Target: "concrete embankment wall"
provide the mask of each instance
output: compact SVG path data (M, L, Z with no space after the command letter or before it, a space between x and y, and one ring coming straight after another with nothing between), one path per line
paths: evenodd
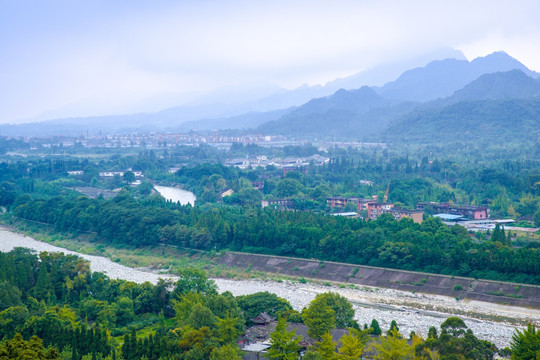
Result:
M424 273L340 263L324 261L232 252L226 252L217 259L218 263L243 269L250 268L254 270L285 275L361 285L448 296L465 300L475 300L508 305L531 308L540 308L540 286L491 281Z

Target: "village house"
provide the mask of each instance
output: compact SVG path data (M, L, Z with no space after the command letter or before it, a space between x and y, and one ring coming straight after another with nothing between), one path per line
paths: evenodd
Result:
M394 204L390 203L378 203L373 201L367 203L368 219L374 220L376 219L381 215L386 212L389 212L394 206Z
M254 188L258 190L263 190L264 188L264 181L255 181L251 183L253 187Z
M281 210L290 210L294 209L295 203L294 205L294 200L290 199L273 199L269 200L262 200L261 203L261 207L263 208L268 207L272 207Z
M241 169L247 169L250 165L250 163L248 159L232 159L225 162L225 166L233 167L237 167Z
M83 175L84 173L84 171L80 170L76 170L78 171L67 171L68 175L77 176Z
M99 172L99 176L103 178L113 178L118 175L118 176L122 177L123 176L125 172L123 171L101 171L103 172ZM135 176L136 179L140 179L144 177L143 173L140 171L132 171ZM127 171L131 171L129 168Z
M367 203L375 201L370 198L359 198L351 197L353 198L348 198L337 196L334 197L327 197L326 201L328 206L332 208L339 207L344 207L348 204L353 204L358 212L363 210L367 210Z
M490 216L488 207L484 206L463 205L459 205L447 203L423 202L417 203L417 209L425 211L426 207L431 207L434 214L438 214L442 213L447 214L461 215L471 220L482 220L486 219Z
M423 211L419 210L411 210L398 208L394 208L389 211L394 217L397 220L407 217L411 218L415 223L421 224L423 220Z
M234 194L234 190L233 190L229 188L230 189L223 190L225 191L220 192L220 197L223 198L227 196L230 196Z

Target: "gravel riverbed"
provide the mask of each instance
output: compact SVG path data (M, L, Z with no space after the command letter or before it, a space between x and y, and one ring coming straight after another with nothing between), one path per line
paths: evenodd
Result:
M319 293L330 291L338 292L352 302L356 312L356 318L360 324L370 323L372 319L377 319L383 331L388 328L392 320L396 320L401 332L407 335L412 331L425 337L430 326L438 327L447 316L460 316L477 337L491 341L498 347L508 347L516 327L502 318L514 319L521 323L532 322L540 325L540 310L504 306L479 302L460 302L448 297L406 292L388 289L366 287L356 288L344 288L337 286L327 286L315 283L302 284L289 281L282 282L256 279L244 280L214 279L221 292L229 291L235 295L244 295L262 291L268 291L288 300L296 310L301 310ZM27 236L16 233L6 228L0 227L0 251L9 251L16 247L26 247L36 251L61 252L68 254L76 254L89 261L92 271L102 272L113 278L123 279L140 283L147 281L155 283L161 278L175 280L175 276L142 269L134 269L121 265L103 257L81 254L39 241Z

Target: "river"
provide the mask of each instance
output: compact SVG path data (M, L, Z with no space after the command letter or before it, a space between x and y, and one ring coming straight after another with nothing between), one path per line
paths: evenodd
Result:
M509 346L515 327L504 322L490 321L475 318L474 314L483 311L483 317L504 313L504 315L538 323L540 311L528 309L506 307L483 303L474 305L456 301L450 298L416 293L415 294L388 289L367 288L347 288L310 283L302 284L290 281L275 281L254 279L246 280L214 279L220 292L229 291L235 296L250 294L262 291L268 291L288 300L296 310L301 310L319 293L330 291L338 292L352 302L356 313L355 317L360 324L369 323L376 318L384 332L388 328L392 320L396 320L401 332L407 336L411 330L425 337L430 326L439 327L445 317L452 316L454 312L460 312L460 316L479 338L489 340L499 347ZM121 265L103 257L81 254L42 242L0 226L0 251L9 251L16 247L25 247L37 251L60 252L79 255L90 262L91 270L102 272L113 278L123 279L140 283L147 281L155 283L161 278L174 281L176 276L168 274L162 274L142 269L134 269ZM468 313L464 317L463 312Z
M185 205L190 204L194 206L196 198L195 194L189 191L182 189L174 187L162 186L158 185L154 185L154 189L162 195L165 199L170 200L174 202L180 202L180 204Z

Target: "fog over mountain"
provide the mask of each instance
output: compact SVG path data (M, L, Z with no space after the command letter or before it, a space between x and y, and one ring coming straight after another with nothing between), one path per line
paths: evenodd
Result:
M466 60L448 59L440 61L434 61L422 68L418 68L407 71L400 76L397 80L388 83L377 90L380 94L389 98L412 101L426 101L449 96L472 81L484 74L496 72L501 72L518 69L530 76L538 77L538 74L530 70L521 63L504 52L500 51L484 57L477 58L470 62Z
M214 93L208 97L217 100L221 97L228 101L207 103L200 99L193 102L191 106L178 106L157 112L125 115L59 119L31 124L0 125L0 135L25 135L67 133L97 133L142 131L173 131L239 129L257 128L258 132L265 134L279 134L304 137L336 136L361 137L380 136L387 126L413 110L444 106L461 101L534 97L538 92L538 75L504 52L498 52L470 61L459 59L434 60L422 67L407 70L396 79L379 87L363 86L357 89L340 89L334 92L332 88L339 84L352 86L362 79L375 79L377 73L381 73L380 69L366 71L344 79L338 79L323 86L305 86L289 91L278 88L260 88L244 98L244 102L239 100L244 91L232 88L230 93ZM428 102L436 99L441 99L436 102Z
M465 118L473 116L471 120L475 125L473 132L480 131L478 124L487 125L493 119L502 124L504 119L497 117L495 109L501 110L501 102L485 102L473 107L474 116L466 112L471 106L456 106L449 109L451 114L445 117L446 125L439 124L437 116L452 104L482 100L528 99L537 97L539 82L524 73L537 77L537 74L529 70L519 62L503 52L499 52L471 62L453 59L432 62L424 67L407 71L395 81L378 88L350 91L340 90L328 98L314 99L279 119L259 126L258 130L264 133L293 135L300 137L311 136L317 138L339 135L346 138L381 139L401 137L406 138L413 125L418 133L413 136L427 140L433 139L435 135L439 136L438 125L459 129L464 127L453 123L461 117ZM507 119L512 118L515 125L524 121L524 128L520 128L520 132L533 128L534 124L540 125L536 116L538 103L526 101L508 103L509 108L515 109L515 116L508 117L508 111L503 111ZM458 86L472 77L473 80L461 90ZM445 94L455 95L436 101L426 101L442 97ZM391 123L395 130L385 130ZM507 133L511 126L501 130ZM445 131L444 134L453 134L453 131ZM481 116L484 108L486 117Z

